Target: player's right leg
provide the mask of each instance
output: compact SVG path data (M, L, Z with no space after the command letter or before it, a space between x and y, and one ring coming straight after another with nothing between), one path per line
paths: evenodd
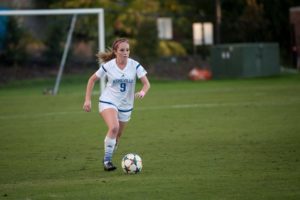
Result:
M112 108L109 108L102 110L101 113L100 113L104 120L108 128L108 131L105 138L104 143L104 160L103 158L104 169L107 171L112 171L116 169L116 168L112 163L112 158L116 142L116 138L118 134L119 130L118 112L116 109Z

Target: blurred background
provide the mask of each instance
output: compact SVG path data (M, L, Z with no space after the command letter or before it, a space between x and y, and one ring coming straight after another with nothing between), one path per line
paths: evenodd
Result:
M300 68L300 4L298 0L271 1L267 0L62 0L58 1L52 0L0 0L0 10L51 9L94 8L103 8L105 17L105 48L110 47L115 37L126 37L130 39L131 47L131 56L139 60L153 78L182 80L187 79L204 79L241 76L250 77L264 75L275 75L284 70L297 72ZM0 16L0 84L4 84L10 81L36 77L56 77L70 26L72 15L48 16ZM64 72L73 74L94 72L98 67L95 55L98 51L98 18L94 15L78 15ZM195 69L204 70L204 76L197 76ZM268 69L264 69L264 65L268 65Z

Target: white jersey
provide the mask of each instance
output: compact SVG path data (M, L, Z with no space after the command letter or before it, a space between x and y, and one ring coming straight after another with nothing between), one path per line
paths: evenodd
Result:
M100 103L105 103L113 105L121 112L130 112L133 108L134 98L136 79L136 77L140 78L146 75L147 73L143 67L136 61L128 57L127 64L123 70L118 67L116 63L116 59L113 59L104 64L100 66L95 75L100 78L104 78L106 74L108 80L106 86L99 99Z

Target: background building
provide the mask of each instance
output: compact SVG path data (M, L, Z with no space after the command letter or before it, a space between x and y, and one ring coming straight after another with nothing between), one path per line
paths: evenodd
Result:
M298 67L296 68L299 69L300 69L300 7L292 7L290 10L290 14L291 32L291 42L292 48L293 64Z

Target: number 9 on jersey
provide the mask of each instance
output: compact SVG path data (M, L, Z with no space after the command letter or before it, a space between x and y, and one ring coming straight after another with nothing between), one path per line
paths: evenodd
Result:
M126 90L126 83L121 83L120 86L120 92L125 92Z

